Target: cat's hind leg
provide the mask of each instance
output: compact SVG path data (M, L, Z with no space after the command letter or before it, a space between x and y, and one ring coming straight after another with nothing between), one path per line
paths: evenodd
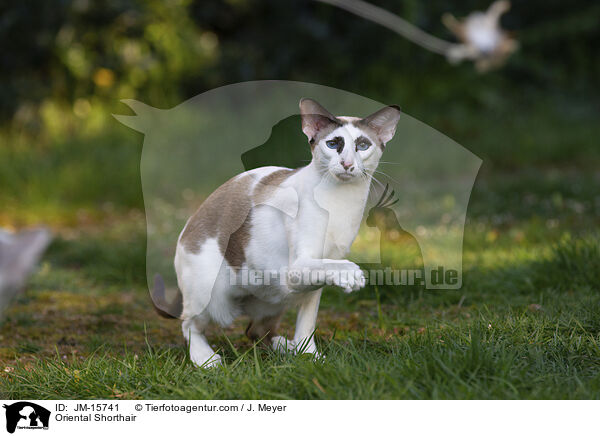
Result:
M251 320L246 330L247 337L254 341L262 340L271 345L277 351L291 351L294 347L293 341L278 335L278 330L281 318L285 310L285 306L279 305L273 305L263 302L256 298L250 297L245 300L244 305L244 312L250 316Z
M279 323L282 313L272 316L268 316L264 318L252 320L246 330L246 335L254 341L263 339L270 343L274 350L283 353L294 350L296 345L294 341L283 336L277 334Z
M183 321L182 326L182 331L188 345L190 358L195 365L201 367L206 368L219 365L222 357L214 352L208 343L204 334L204 330L209 322L208 314L206 312Z
M183 245L178 244L175 260L175 266L179 287L182 293L183 304L182 319L182 331L189 348L190 358L195 365L203 367L217 366L221 361L221 357L212 350L207 341L204 332L209 322L214 321L222 325L226 325L231 322L235 315L227 294L229 283L224 262L216 238L206 240L197 252L188 252Z
M282 314L277 314L256 319L251 320L246 330L247 337L254 341L263 340L271 341L273 337L277 336L277 331Z

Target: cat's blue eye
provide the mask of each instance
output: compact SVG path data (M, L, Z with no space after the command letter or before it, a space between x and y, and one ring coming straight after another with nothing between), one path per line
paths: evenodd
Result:
M344 144L344 139L341 137L336 137L332 139L325 142L328 148L333 149L343 148Z
M356 143L356 150L359 151L364 151L368 149L371 145L371 143L367 140L362 140Z

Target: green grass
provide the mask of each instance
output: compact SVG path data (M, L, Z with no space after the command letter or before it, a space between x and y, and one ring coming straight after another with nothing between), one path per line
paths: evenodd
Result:
M223 367L207 371L194 368L187 357L179 322L157 318L152 308L145 282L145 229L138 170L141 136L128 132L109 137L0 148L0 225L18 227L39 222L49 223L57 236L27 288L7 313L0 330L0 398L206 398L295 398L299 399L472 398L600 398L600 235L595 231L600 223L600 179L596 171L598 158L594 135L598 128L595 117L561 114L543 103L519 112L501 107L503 122L478 109L435 112L428 121L485 158L472 194L465 228L463 288L457 291L428 291L420 287L368 287L350 296L331 288L324 292L315 338L326 359L318 363L305 356L281 356L249 341L243 334L246 320L241 319L228 329L212 328L208 338L225 360ZM293 334L294 313L287 314L281 326L285 335ZM393 250L382 255L393 262L401 255Z
M208 371L194 369L187 360L183 350L149 346L139 355L125 350L116 357L102 348L84 360L68 361L52 359L36 362L35 371L13 375L15 389L8 389L8 396L30 398L162 398L243 399L252 398L299 399L492 398L596 398L600 380L595 369L599 361L598 349L591 336L573 321L553 323L550 319L534 320L521 312L503 318L482 317L465 325L439 324L434 328L385 339L368 335L354 334L344 339L321 339L319 344L327 356L325 362L317 363L303 357L283 356L258 348L247 347L243 351L227 347L223 350L228 364Z
M552 194L530 183L531 175L527 172L509 176L516 196L550 198L547 208L533 207L529 213L516 211L510 219L488 192L501 192L509 175L484 175L474 191L465 239L464 287L458 291L428 291L419 287L367 288L350 296L329 288L324 295L315 339L327 358L320 363L303 356L281 356L244 338L245 319L226 329L212 328L209 339L224 357L224 367L206 371L194 368L188 360L178 322L160 319L154 314L143 282L145 239L142 216L113 217L113 226L58 237L28 288L11 309L2 328L0 396L7 398L324 398L336 399L401 398L600 398L600 293L596 284L600 278L600 238L589 230L598 224L594 214L582 214L564 203L592 204L592 188L562 194L563 202L551 202ZM284 318L283 331L290 335L295 317L292 312ZM567 183L573 175L566 170L555 177ZM504 216L504 221L493 220L494 215Z

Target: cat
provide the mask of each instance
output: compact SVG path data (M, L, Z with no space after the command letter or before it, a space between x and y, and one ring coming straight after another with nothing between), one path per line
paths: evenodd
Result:
M221 358L208 344L204 332L210 321L226 326L243 313L251 318L245 334L253 340L266 340L277 351L318 354L313 337L322 289L325 284L336 286L348 293L365 287L365 276L356 264L345 259L358 232L369 192L371 180L387 143L393 138L401 114L398 106L386 106L366 118L335 116L314 100L306 98L300 101L301 127L308 140L313 158L307 166L296 169L277 167L261 167L237 175L215 190L189 219L179 237L174 262L179 290L175 301L166 302L164 282L160 276L156 276L152 298L158 313L164 316L182 319L182 330L189 347L190 360L197 366L208 367L221 364ZM294 338L289 340L276 334L281 315L290 307L299 307ZM273 281L243 282L242 273L248 271L284 271L279 278Z

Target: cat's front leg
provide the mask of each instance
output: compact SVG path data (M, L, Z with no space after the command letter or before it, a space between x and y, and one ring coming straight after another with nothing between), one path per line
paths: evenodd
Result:
M306 294L298 310L296 326L294 337L295 353L311 353L317 358L321 357L316 348L314 336L318 311L322 289Z
M322 359L321 355L317 350L314 339L314 335L321 293L323 289L318 290L304 294L301 299L299 305L295 332L293 341L281 336L276 336L272 338L272 345L275 351L282 353L289 353L300 354L309 353L314 355L315 359Z
M287 284L290 289L301 292L308 292L313 291L325 285L331 285L340 287L347 293L359 290L365 286L366 280L363 272L358 265L347 260L321 259L298 259L289 269L287 275Z

